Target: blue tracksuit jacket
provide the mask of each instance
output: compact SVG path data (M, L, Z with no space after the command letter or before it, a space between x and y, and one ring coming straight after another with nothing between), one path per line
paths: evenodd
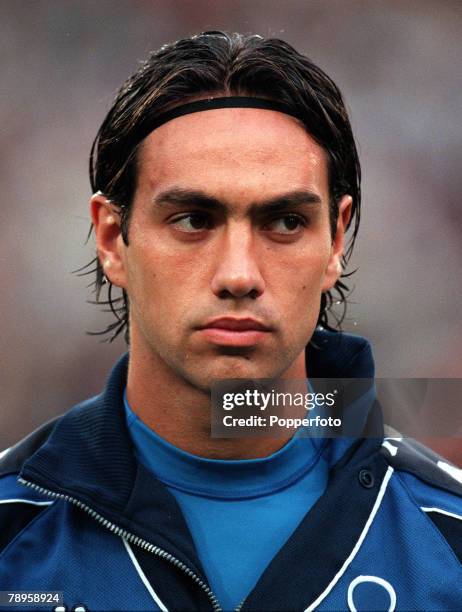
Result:
M68 611L79 605L90 611L220 610L220 604L211 591L180 508L168 490L136 460L126 427L122 394L125 385L127 361L126 355L115 367L102 394L79 405L39 429L0 458L0 591L62 591ZM330 441L330 473L327 489L267 568L240 607L242 611L426 610L462 610L462 472L414 441L380 438ZM307 351L311 377L373 377L371 348L363 338L318 331ZM54 609L30 605L0 608L15 610Z

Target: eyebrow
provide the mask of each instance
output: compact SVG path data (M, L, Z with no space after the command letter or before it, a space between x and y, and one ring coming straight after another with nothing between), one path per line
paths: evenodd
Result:
M153 204L163 207L170 206L178 206L193 205L204 209L224 212L233 207L224 200L212 196L200 190L192 190L181 188L173 188L157 195L153 200ZM249 213L254 214L278 212L287 208L296 207L302 205L320 205L322 201L321 197L317 194L308 190L297 190L289 192L256 202L251 203L249 209Z

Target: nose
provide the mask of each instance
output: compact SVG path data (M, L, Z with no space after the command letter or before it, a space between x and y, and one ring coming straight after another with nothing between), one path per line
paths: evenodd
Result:
M227 226L223 235L222 240L218 246L218 264L212 279L212 290L216 296L222 299L231 297L236 298L249 297L254 300L263 293L265 288L264 280L258 265L255 250L252 228L241 222L236 222L231 225Z

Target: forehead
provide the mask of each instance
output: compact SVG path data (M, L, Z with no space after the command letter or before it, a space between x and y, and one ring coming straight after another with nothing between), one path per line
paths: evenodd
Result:
M217 194L226 189L226 194L240 196L245 193L254 198L257 191L264 189L266 193L303 188L307 188L318 192L321 197L326 197L328 189L326 153L308 133L298 120L286 114L271 110L244 108L231 108L209 110L182 116L170 121L153 131L144 141L139 156L138 186L155 191L169 187L204 188Z

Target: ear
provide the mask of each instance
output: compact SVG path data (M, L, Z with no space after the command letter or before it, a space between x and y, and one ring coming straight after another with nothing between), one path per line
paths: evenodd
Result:
M95 233L97 252L100 263L106 276L111 283L122 288L126 288L126 273L123 254L126 247L123 241L120 224L120 212L117 207L108 200L101 192L96 192L90 200L90 211Z
M338 216L335 236L331 247L331 251L326 269L322 289L322 293L326 292L332 288L340 277L342 272L342 266L341 262L345 244L345 234L351 215L352 201L352 197L348 195L344 195L340 200L338 204L339 213Z

